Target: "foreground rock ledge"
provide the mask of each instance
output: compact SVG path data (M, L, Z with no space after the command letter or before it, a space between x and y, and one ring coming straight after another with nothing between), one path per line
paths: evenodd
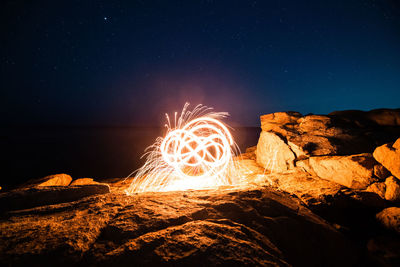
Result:
M284 193L275 192L266 187L254 190L196 191L187 192L147 193L128 196L120 192L88 197L74 202L38 207L33 209L9 212L7 218L0 220L0 258L5 265L49 265L68 266L72 264L91 265L137 266L150 265L186 266L191 264L195 266L226 265L253 265L352 266L357 260L357 251L348 240L327 223L300 204L300 201Z
M0 194L0 214L8 211L32 208L35 207L55 204L74 201L88 196L100 194L105 194L111 192L108 184L98 184L67 186L51 186L45 187L43 186L30 188L18 189L3 193Z

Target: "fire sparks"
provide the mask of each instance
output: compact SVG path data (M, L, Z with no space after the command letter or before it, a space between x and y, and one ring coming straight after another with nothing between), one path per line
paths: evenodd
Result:
M126 190L127 194L147 192L172 191L194 189L206 189L239 184L239 180L233 159L234 151L238 149L229 130L220 120L229 114L225 112L212 112L212 109L202 105L198 105L191 111L188 110L189 103L186 103L179 117L175 114L173 128L168 114L166 114L167 122L167 133L164 138L158 137L155 143L147 148L145 164L135 172L135 177L130 187Z

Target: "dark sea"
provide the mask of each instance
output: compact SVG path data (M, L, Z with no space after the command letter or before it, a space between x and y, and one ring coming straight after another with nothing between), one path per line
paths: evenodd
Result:
M157 137L165 134L165 128L145 127L50 127L29 128L15 127L1 130L1 148L3 156L0 185L3 189L11 188L28 180L58 173L68 173L74 178L90 177L99 180L107 178L127 177L131 172L142 166L145 160L140 158L143 154L146 147L152 144ZM231 132L242 153L248 147L256 145L260 131L260 127L235 127Z

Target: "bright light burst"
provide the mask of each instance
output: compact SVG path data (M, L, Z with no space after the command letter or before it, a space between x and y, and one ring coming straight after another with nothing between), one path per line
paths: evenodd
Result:
M236 175L236 168L233 159L233 155L238 149L229 130L220 120L230 115L225 112L213 112L211 108L201 105L196 106L192 111L188 110L189 103L186 103L179 117L175 114L173 128L168 114L166 114L167 122L167 133L164 138L158 137L155 143L147 148L143 157L147 157L145 164L139 169L133 173L135 177L130 186L126 191L129 194L143 192L172 191L192 189L206 189L239 184L239 175Z

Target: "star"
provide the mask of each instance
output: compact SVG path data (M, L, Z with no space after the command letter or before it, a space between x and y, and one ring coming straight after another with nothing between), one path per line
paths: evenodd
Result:
M108 17L105 17L103 18L105 22L106 21L108 20Z

